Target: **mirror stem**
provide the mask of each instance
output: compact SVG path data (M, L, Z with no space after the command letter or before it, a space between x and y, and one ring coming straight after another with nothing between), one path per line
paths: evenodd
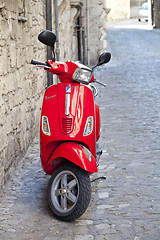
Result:
M95 82L105 87L106 87L106 84L103 83L97 80L94 80L94 82Z
M56 59L55 54L54 47L50 48L52 49L53 55L52 61L55 62Z
M96 68L98 65L94 65L96 66L92 67L92 70Z

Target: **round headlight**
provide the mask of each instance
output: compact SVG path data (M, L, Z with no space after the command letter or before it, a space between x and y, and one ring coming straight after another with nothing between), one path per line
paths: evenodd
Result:
M91 79L92 75L92 71L87 69L88 68L83 68L77 67L74 73L73 74L72 78L77 81L80 82L85 83L89 83Z

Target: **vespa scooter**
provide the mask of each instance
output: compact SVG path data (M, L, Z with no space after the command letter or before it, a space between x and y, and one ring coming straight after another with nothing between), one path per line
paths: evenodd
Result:
M102 153L97 143L100 136L100 117L99 108L95 101L95 96L97 93L96 87L91 83L96 82L105 85L97 81L94 78L92 69L78 62L74 62L70 61L64 62L55 61L54 45L56 40L55 34L48 30L44 30L38 37L39 41L51 47L53 51L54 56L52 60L48 60L44 63L38 61L32 60L31 63L39 67L43 67L47 71L58 76L60 83L51 86L46 89L44 96L41 114L40 135L40 142L41 162L45 173L51 175L48 186L48 200L50 208L58 219L69 222L79 218L85 211L90 203L91 195L91 191L90 174L97 172L97 166L100 156ZM94 68L110 61L111 55L107 52L101 53L101 55L97 64Z

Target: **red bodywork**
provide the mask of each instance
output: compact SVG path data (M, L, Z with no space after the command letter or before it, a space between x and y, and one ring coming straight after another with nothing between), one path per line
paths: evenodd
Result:
M48 61L49 64L52 68L50 72L57 74L61 82L56 85L50 86L46 91L44 97L41 115L40 138L41 160L44 171L48 174L52 174L55 169L66 161L68 160L72 162L90 173L97 172L96 155L96 142L99 138L100 134L100 126L99 107L95 104L92 90L87 86L76 82L72 80L73 73L77 67L76 63L70 62L63 63ZM84 131L87 119L89 116L93 117L93 127L92 132L88 135L84 137ZM42 116L47 116L50 129L50 135L46 135L42 130ZM66 100L69 96L69 111L66 116ZM91 155L90 160L87 153ZM66 97L67 94L71 95Z

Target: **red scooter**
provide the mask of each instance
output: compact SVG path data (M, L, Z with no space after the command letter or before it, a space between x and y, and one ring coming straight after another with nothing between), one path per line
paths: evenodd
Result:
M102 152L97 143L100 136L100 119L99 108L94 99L97 92L96 87L90 83L97 82L103 85L105 85L95 80L93 74L93 67L92 69L78 62L66 61L68 62L59 62L55 61L54 47L56 37L54 33L48 30L44 30L38 37L39 41L51 47L53 51L54 58L44 63L33 60L30 62L38 67L42 67L47 71L58 76L60 83L51 86L45 91L41 115L40 134L40 146L42 167L47 174L52 175L49 181L48 188L48 200L50 208L58 219L70 222L78 218L84 213L88 206L91 198L91 185L89 175L97 171L97 165ZM105 52L100 55L98 63L94 68L110 61L111 56L109 52Z

